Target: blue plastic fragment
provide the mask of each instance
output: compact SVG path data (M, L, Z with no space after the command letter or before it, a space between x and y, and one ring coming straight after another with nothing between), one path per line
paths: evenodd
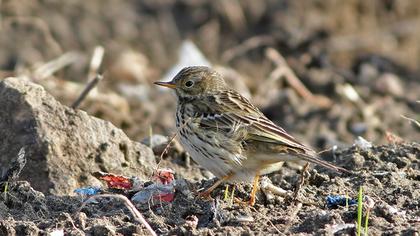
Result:
M75 193L82 195L86 195L88 196L95 195L101 192L101 188L99 187L86 187L84 188L79 188L74 190Z
M346 196L338 195L330 195L326 197L326 203L329 208L340 206L346 206ZM349 207L351 205L355 205L357 204L357 200L355 199L353 199L347 198L348 203Z

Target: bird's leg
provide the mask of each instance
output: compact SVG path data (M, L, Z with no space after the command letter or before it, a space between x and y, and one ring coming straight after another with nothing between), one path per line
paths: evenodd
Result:
M233 175L234 174L229 174L218 180L210 187L204 191L199 193L198 196L202 198L209 198L212 191L218 187L219 185L225 181L229 180Z
M259 171L257 171L256 175L255 175L253 183L253 187L251 193L249 204L250 206L254 206L254 205L256 201L256 193L258 189L260 174L259 176Z

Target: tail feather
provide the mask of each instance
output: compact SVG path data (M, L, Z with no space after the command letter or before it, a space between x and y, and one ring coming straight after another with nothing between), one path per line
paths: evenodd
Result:
M299 158L308 162L316 164L327 168L333 170L337 172L351 173L350 171L344 168L340 167L337 166L326 161L319 159L317 156L313 155L301 154L303 155L299 155Z

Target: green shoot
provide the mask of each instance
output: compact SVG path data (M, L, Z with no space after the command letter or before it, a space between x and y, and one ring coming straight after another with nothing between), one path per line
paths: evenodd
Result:
M345 200L345 205L347 211L349 207L349 199L348 194L346 191Z
M5 182L4 191L4 201L7 201L7 197L8 187L8 182Z
M360 186L358 194L358 200L357 217L357 236L360 236L361 234L361 227L363 206L363 188L364 187Z
M224 195L224 201L227 201L229 198L228 194L229 196L229 186L227 183L225 188Z
M368 221L370 210L370 208L368 208L366 212L365 221L364 228L365 226L365 235L368 235Z
M234 205L233 204L234 198L235 188L236 190L235 185L233 185L232 188L231 198L230 202L230 206Z

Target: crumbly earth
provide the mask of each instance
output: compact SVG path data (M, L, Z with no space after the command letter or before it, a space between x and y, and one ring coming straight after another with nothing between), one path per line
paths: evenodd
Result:
M182 149L172 150L160 160L160 152L155 152L157 162L174 170L179 184L173 202L137 206L154 230L161 235L250 235L254 234L355 235L356 206L327 208L325 198L329 195L346 195L354 199L361 185L365 194L375 203L370 211L368 232L373 235L418 235L420 226L420 163L420 127L408 119L420 120L420 75L418 66L420 62L420 5L415 1L372 1L358 0L336 1L261 0L225 1L156 0L24 1L2 0L0 4L0 80L10 76L28 79L41 85L62 104L71 105L85 87L90 65L89 61L96 46L104 46L105 54L99 71L104 73L104 79L79 108L91 115L110 122L124 131L131 140L139 141L152 134L171 136L174 132L175 98L168 92L153 87L152 82L158 81L177 63L178 51L184 40L192 40L211 63L231 72L233 87L245 95L271 119L296 137L317 150L328 150L321 157L351 170L354 174L339 174L317 167L311 170L296 199L278 196L269 200L260 192L254 209L224 198L225 187L221 186L212 193L213 201L195 199L195 192L210 185L211 175L188 160ZM45 235L61 228L67 235L148 235L143 225L136 222L123 203L115 200L99 199L80 208L84 199L79 196L57 196L44 189L44 194L31 188L36 178L21 174L21 182L10 184L8 191L0 193L0 235ZM290 165L268 176L274 184L293 193L300 180L300 171ZM330 107L317 106L317 97L303 97L284 75L276 78L275 73L290 68L309 91L330 101ZM350 146L359 135L376 145L367 151ZM251 187L238 185L234 194L242 201L248 200ZM279 66L270 49L278 50L288 65ZM9 140L5 143L0 136L1 145L16 144L23 140ZM69 62L55 71L49 71L62 62ZM80 171L89 175L93 169L86 168ZM56 174L66 179L65 172ZM194 215L199 221L194 226ZM401 138L405 144L397 144Z
M223 199L225 187L220 187L212 193L213 200L202 200L195 197L195 192L210 181L192 182L177 176L178 184L174 202L136 206L157 233L163 235L222 235L231 234L235 235L252 233L259 234L281 234L354 235L356 229L353 224L357 221L357 205L328 208L325 200L328 195L346 195L350 198L356 198L359 187L363 186L364 192L374 203L370 210L368 231L373 235L413 235L420 233L420 143L407 143L399 145L378 146L365 150L356 147L335 151L334 156L335 162L353 172L349 174L339 174L317 167L311 169L296 199L292 195L268 200L264 194L259 193L256 205L252 208L240 201L231 203L231 199ZM140 223L136 222L123 203L114 199L104 198L88 203L81 209L84 199L78 196L65 196L45 195L32 189L29 182L16 182L0 198L0 235L45 235L61 228L68 235L131 235L135 234L144 235L149 234ZM268 176L274 184L292 192L299 183L300 174L294 169L286 167L279 172ZM235 196L247 200L250 186L237 185ZM198 222L195 226L187 220L193 216L197 217Z

